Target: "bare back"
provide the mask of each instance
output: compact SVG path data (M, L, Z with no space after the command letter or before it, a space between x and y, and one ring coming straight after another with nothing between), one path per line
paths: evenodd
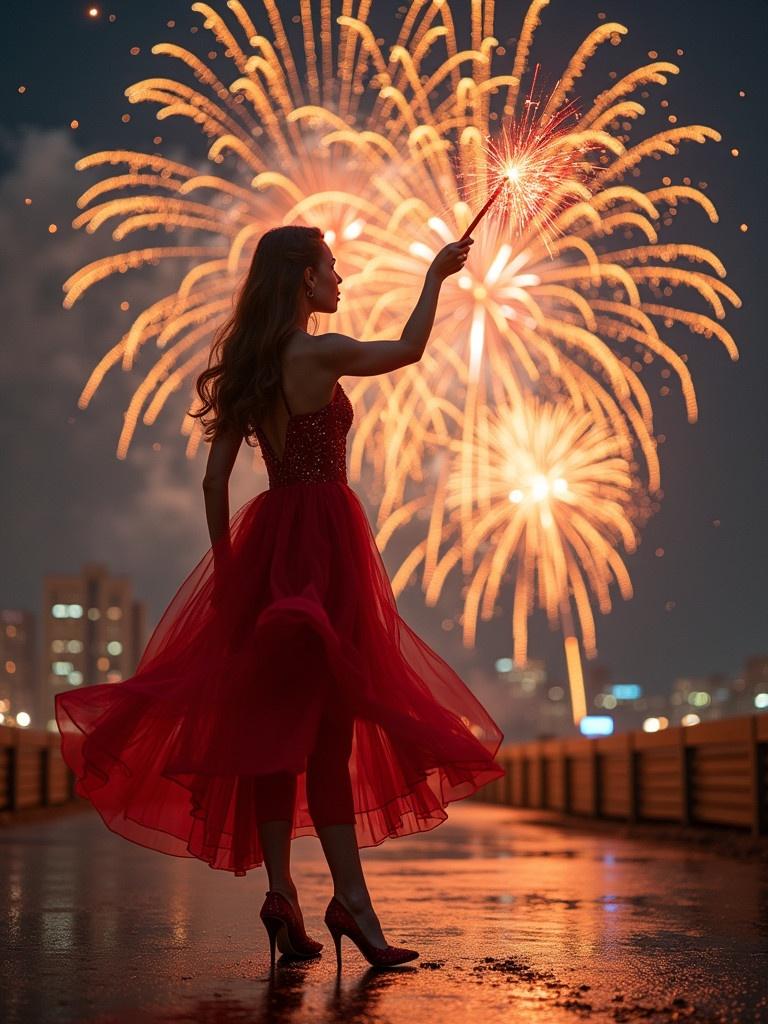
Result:
M325 365L327 361L319 358L319 346L323 345L322 336L313 336L297 329L288 339L283 350L282 363L282 386L286 402L279 390L271 408L259 424L277 457L282 460L290 415L300 415L317 410L330 402L339 375L334 368Z

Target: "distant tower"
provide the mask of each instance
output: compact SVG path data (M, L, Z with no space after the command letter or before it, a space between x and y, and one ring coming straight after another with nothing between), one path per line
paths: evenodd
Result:
M33 613L25 610L8 608L0 610L0 716L0 722L13 723L20 712L26 712L30 720L21 720L32 728L44 727L37 683L39 676L37 662L36 621Z
M41 669L41 682L44 694L43 706L49 728L53 727L55 693L77 686L117 682L133 674L144 647L146 610L144 603L134 600L132 582L128 576L112 576L102 563L87 563L79 575L46 574L43 583L43 653Z

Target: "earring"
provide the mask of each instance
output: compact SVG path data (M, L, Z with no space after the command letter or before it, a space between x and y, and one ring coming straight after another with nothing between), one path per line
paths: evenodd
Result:
M307 297L309 297L309 298L313 297L314 291L313 289L307 289L306 292Z

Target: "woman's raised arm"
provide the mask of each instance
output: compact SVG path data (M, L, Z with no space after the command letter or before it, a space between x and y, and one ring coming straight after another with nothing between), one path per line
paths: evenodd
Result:
M463 267L473 240L470 238L447 244L435 257L427 272L421 294L403 330L400 339L363 341L338 333L329 333L322 336L322 343L317 345L317 357L323 368L338 377L346 375L365 376L385 373L420 360L432 329L440 290L443 280Z

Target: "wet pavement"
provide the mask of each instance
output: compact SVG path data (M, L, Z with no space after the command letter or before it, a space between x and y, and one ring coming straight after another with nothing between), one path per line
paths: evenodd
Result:
M450 805L448 820L432 831L361 851L374 903L389 942L419 948L420 959L387 971L372 970L349 940L343 939L344 970L337 984L334 947L321 919L331 888L318 840L306 836L293 842L293 863L307 930L326 944L321 959L296 963L281 958L270 981L268 939L258 916L267 880L262 867L239 879L201 863L145 850L109 832L89 807L0 829L0 1019L7 1024L70 1022L94 1024L342 1024L433 1024L602 1021L768 1022L768 863L734 858L673 843L541 825L526 811L467 802Z

